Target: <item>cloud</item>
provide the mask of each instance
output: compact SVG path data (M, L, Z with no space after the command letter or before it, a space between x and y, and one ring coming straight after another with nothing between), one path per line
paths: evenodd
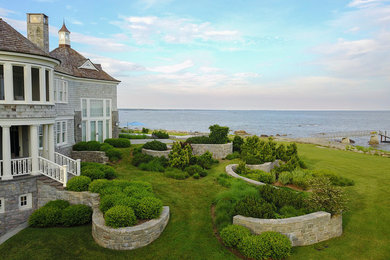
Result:
M16 14L16 13L15 11L3 8L0 7L0 16L6 17L7 16L10 14Z
M348 4L349 7L353 7L364 8L376 6L387 2L390 2L389 0L354 0Z
M193 62L191 60L187 60L183 62L179 64L178 64L163 66L154 67L148 68L148 70L153 72L168 73L175 73L186 69L194 66Z
M128 17L122 17L121 21L110 22L120 27L130 34L138 44L151 44L158 38L159 38L168 43L188 43L196 41L232 41L241 39L238 31L234 30L219 30L215 28L208 22L197 22L189 19L170 17L144 16L132 16Z

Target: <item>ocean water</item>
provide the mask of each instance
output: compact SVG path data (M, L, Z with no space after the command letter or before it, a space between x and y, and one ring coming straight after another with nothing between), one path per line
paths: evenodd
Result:
M232 131L239 130L244 130L250 134L281 135L287 135L287 137L308 137L323 133L346 131L361 131L368 130L383 131L387 130L390 134L390 111L266 111L252 110L248 111L238 110L175 110L119 109L119 114L120 126L124 127L133 122L138 122L151 129L158 129L192 131L207 132L210 125L217 124L229 127ZM351 137L357 144L367 146L369 137ZM383 149L390 150L390 145L386 144L382 144L378 149Z

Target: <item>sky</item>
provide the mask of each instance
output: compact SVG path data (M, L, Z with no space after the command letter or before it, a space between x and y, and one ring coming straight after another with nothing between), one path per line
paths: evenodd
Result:
M93 61L102 64L104 70L122 82L118 86L118 108L208 109L311 110L390 110L390 0L244 0L240 1L224 0L142 0L126 1L114 0L108 1L12 0L0 0L0 16L20 32L26 36L26 13L44 13L49 16L50 30L50 50L58 46L58 31L64 19L71 34L71 47Z

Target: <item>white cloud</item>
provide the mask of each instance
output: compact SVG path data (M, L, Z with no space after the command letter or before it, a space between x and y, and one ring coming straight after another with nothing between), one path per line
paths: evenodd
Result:
M10 14L16 14L16 13L15 11L3 8L0 7L0 16L6 17L7 16Z
M240 39L240 33L235 30L218 30L212 26L210 22L197 22L189 19L169 17L145 16L132 16L128 17L122 17L121 21L112 22L112 24L119 26L131 34L135 41L140 44L152 43L159 37L169 43L189 43L196 40L207 41L231 41Z
M220 68L210 67L200 67L199 70L200 72L207 73L211 73L220 72L221 70Z
M379 5L380 4L387 2L390 2L389 0L354 0L347 5L350 7L354 7L365 8Z
M178 64L162 66L148 68L148 70L153 72L168 73L175 73L186 69L194 66L192 60L187 60L183 62Z

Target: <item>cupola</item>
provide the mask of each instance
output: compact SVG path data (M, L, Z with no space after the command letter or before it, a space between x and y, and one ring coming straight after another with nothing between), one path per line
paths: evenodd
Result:
M65 47L70 47L70 32L66 27L65 22L63 22L63 26L61 28L58 33L59 35L59 46L62 47L67 46Z

